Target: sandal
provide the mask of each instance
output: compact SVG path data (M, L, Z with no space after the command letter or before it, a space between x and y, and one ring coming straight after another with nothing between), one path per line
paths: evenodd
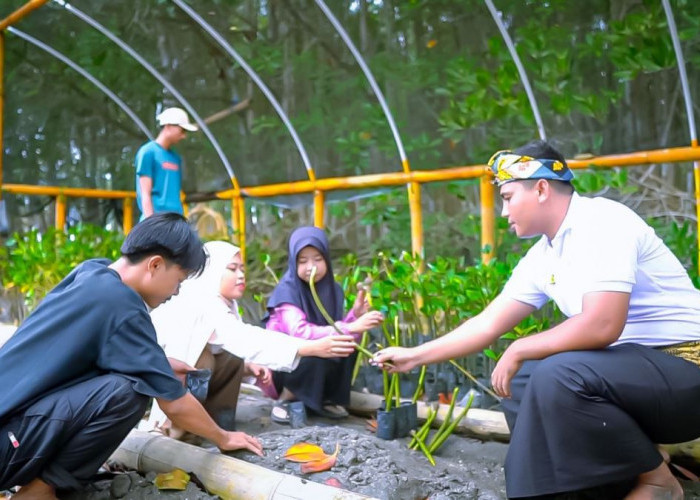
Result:
M321 410L317 412L320 416L331 419L343 419L349 416L348 411L343 407L339 405L331 404L327 404L323 406Z
M290 401L279 401L274 404L272 408L270 417L272 421L281 424L290 424L289 405Z

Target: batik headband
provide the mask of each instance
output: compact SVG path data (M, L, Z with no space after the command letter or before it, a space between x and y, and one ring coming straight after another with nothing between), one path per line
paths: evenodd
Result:
M488 162L488 165L494 174L495 178L494 182L499 186L509 182L517 180L538 179L545 179L563 181L567 182L573 180L573 174L566 164L560 161L551 159L538 159L526 156L516 154L508 150L495 153Z

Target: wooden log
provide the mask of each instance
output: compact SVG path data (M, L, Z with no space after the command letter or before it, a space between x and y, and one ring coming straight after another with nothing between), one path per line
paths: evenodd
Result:
M139 472L169 472L176 468L195 473L210 493L218 495L224 500L300 500L304 499L327 500L374 500L367 496L271 470L214 451L210 451L157 434L133 430L114 453L111 459Z
M470 409L465 417L456 428L456 432L486 440L509 441L510 434L503 412L479 409ZM377 411L384 397L374 394L352 391L348 408L351 412L362 415L368 415ZM433 423L436 428L443 422L448 411L449 405L441 404L438 410L438 414ZM424 421L427 417L429 404L418 401L418 417ZM461 407L455 406L455 412L459 412Z

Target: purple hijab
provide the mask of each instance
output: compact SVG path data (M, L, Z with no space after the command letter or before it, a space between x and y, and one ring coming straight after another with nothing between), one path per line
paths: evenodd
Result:
M289 262L287 270L273 291L267 303L267 314L262 322L266 323L272 310L276 307L286 303L300 308L306 315L309 322L317 325L326 326L327 322L314 302L309 284L297 276L297 258L302 249L308 246L312 246L322 254L326 262L327 268L327 273L315 286L321 302L332 318L336 321L342 320L344 309L344 296L341 286L335 282L330 257L328 240L324 231L318 228L305 226L295 229L290 236L289 245Z

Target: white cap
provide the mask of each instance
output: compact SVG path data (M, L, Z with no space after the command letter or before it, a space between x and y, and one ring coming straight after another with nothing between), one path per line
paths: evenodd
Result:
M189 118L187 114L182 108L172 107L166 109L156 117L160 126L171 125L176 125L188 131L194 132L198 130L197 126L189 122Z

